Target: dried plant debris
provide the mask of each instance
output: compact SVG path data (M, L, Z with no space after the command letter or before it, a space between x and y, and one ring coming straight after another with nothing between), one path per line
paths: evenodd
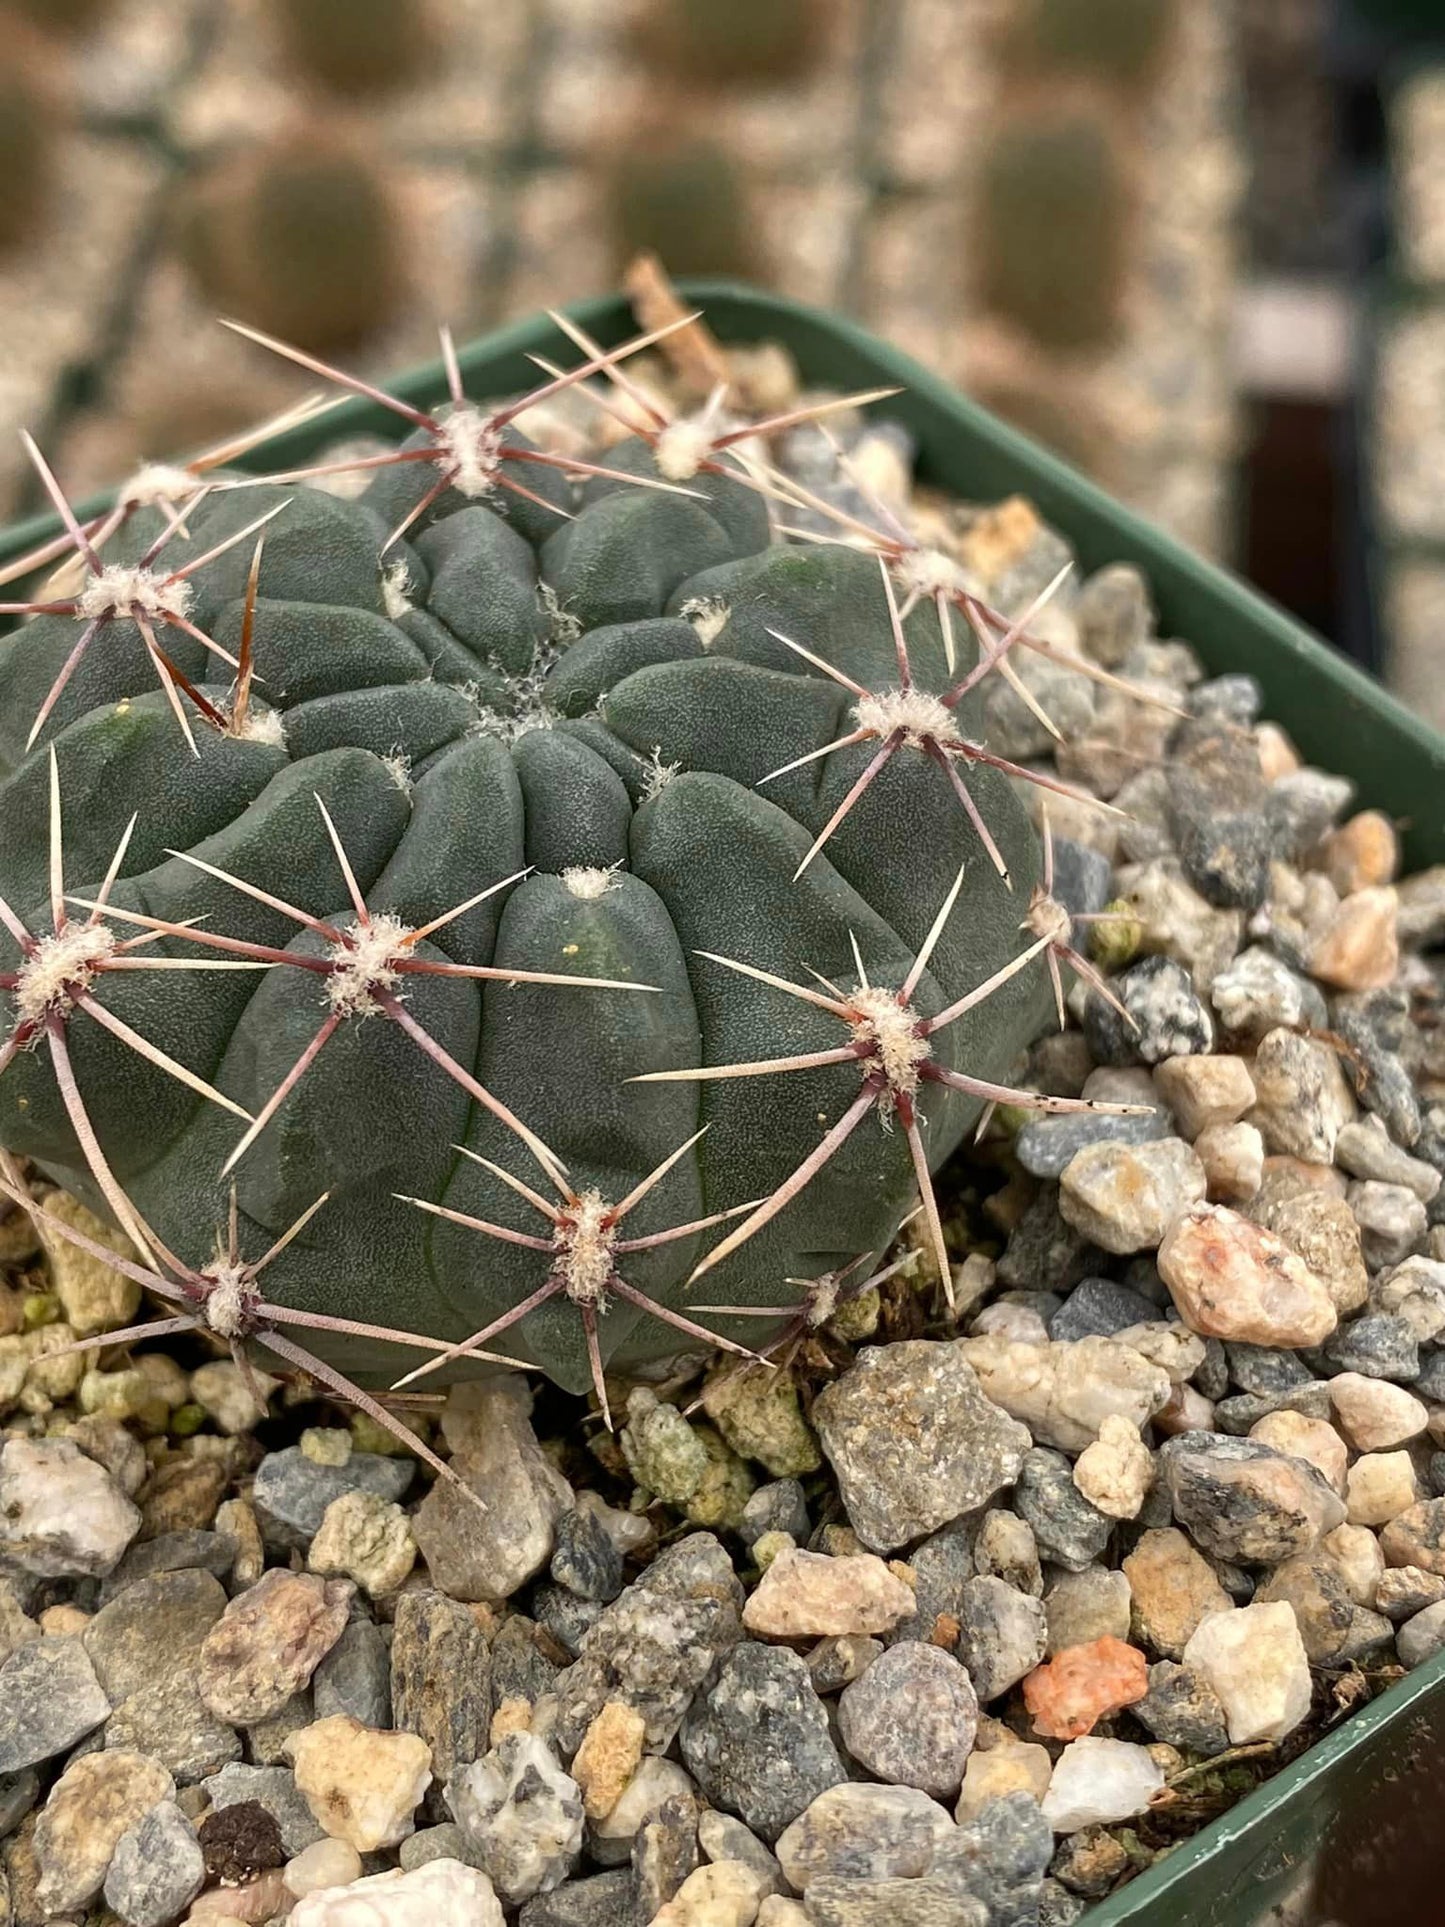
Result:
M133 1927L207 1918L557 1923L729 1920L779 1927L870 1918L880 1896L989 1923L1070 1922L1445 1646L1445 873L1400 878L1395 828L1337 777L1305 767L1246 675L1208 679L1187 643L1157 638L1145 581L1125 567L1087 576L1026 503L963 504L899 482L898 444L878 453L877 397L747 392L747 365L651 287L654 329L616 350L566 324L530 395L477 403L448 344L448 402L402 413L404 444L260 481L233 468L246 444L153 476L34 558L22 626L0 654L0 997L0 1831L12 1911L23 1926L101 1906ZM366 493L344 502L314 484L361 460Z

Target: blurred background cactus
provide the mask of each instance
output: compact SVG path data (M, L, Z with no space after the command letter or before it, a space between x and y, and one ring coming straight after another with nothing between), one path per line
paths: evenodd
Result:
M311 128L227 157L195 180L180 208L177 239L180 251L209 306L316 352L348 348L388 325L406 295L407 279L404 244L392 195L379 172L354 145L333 132Z
M266 9L283 57L306 81L347 96L383 93L410 85L426 72L438 52L426 0L266 0Z
M639 26L638 46L646 62L660 71L676 74L701 87L738 84L777 85L803 77L821 57L827 35L839 10L835 0L734 0L722 6L714 0L650 0Z
M1086 73L1131 88L1154 77L1165 54L1177 12L1176 0L1020 0L1003 32L1007 63L1023 71Z
M56 58L50 45L20 12L0 5L0 255L31 239L52 212L60 134L58 122L63 112Z
M743 169L728 149L706 136L663 125L629 144L612 162L606 185L614 261L620 268L640 252L657 254L674 274L761 278L766 272Z

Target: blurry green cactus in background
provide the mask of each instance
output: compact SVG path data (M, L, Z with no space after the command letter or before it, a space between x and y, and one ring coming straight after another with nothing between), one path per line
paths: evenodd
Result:
M25 19L0 5L0 252L30 241L44 227L54 191L59 142L57 92L50 49Z
M641 50L650 63L700 86L778 83L802 79L820 58L836 7L836 0L708 0L650 0L640 27Z
M1177 0L1018 0L1005 31L1006 59L1019 69L1039 73L1070 73L1091 76L1126 86L1136 86L1151 78L1163 55L1175 23Z
M297 77L340 94L379 94L409 84L423 74L436 56L434 26L425 0L264 0L285 61Z
M616 156L607 175L605 191L615 259L621 266L642 252L659 255L676 275L763 278L766 270L742 167L724 146L704 136L662 128L629 141L625 150Z

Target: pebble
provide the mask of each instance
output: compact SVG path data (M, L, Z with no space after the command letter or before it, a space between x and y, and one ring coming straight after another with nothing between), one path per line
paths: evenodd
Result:
M1047 1630L1046 1656L1053 1657L1066 1648L1087 1643L1108 1634L1126 1640L1130 1633L1132 1613L1132 1587L1125 1571L1092 1565L1078 1572L1059 1571L1052 1578L1044 1598Z
M1373 1594L1373 1603L1380 1612L1398 1623L1431 1606L1445 1601L1445 1576L1433 1574L1415 1566L1389 1567L1379 1575Z
M1184 1652L1184 1663L1195 1669L1208 1681L1224 1708L1231 1745L1284 1739L1307 1715L1312 1694L1309 1662L1292 1607L1284 1601L1251 1604L1206 1619L1192 1636Z
M691 1700L714 1664L740 1639L743 1591L725 1549L711 1533L695 1533L666 1548L604 1612L584 1639L581 1657L557 1679L558 1724L565 1747L576 1746L587 1726L609 1699L621 1699L638 1709L646 1723L648 1748L665 1749L675 1737Z
M313 1707L318 1720L340 1713L349 1714L364 1725L386 1728L393 1724L390 1676L391 1658L379 1628L371 1620L357 1619L349 1623L336 1643L319 1664L312 1678Z
M1231 1602L1213 1568L1177 1527L1165 1527L1146 1531L1121 1566L1131 1588L1133 1622L1137 1639L1163 1657L1178 1660L1194 1631L1208 1615L1230 1609Z
M1142 1440L1138 1427L1125 1418L1109 1415L1102 1422L1098 1439L1084 1450L1074 1465L1073 1478L1078 1491L1098 1510L1113 1519L1133 1519L1139 1514L1154 1478L1154 1457Z
M954 1824L945 1808L922 1792L907 1786L890 1786L861 1782L844 1782L822 1793L779 1837L775 1848L785 1879L794 1890L803 1894L814 1881L827 1877L866 1880L919 1877L927 1872L941 1843L953 1835Z
M94 1616L84 1631L84 1645L101 1683L114 1704L146 1688L157 1686L179 1673L193 1675L207 1637L227 1606L227 1596L219 1581L207 1571L183 1570L158 1572L133 1583Z
M1161 1478L1171 1498L1175 1515L1203 1550L1221 1559L1248 1564L1274 1564L1309 1548L1346 1518L1344 1502L1312 1464L1255 1442L1213 1434L1181 1434L1161 1447Z
M1258 1127L1269 1151L1323 1164L1331 1163L1339 1130L1356 1116L1356 1103L1336 1053L1327 1046L1284 1028L1275 1028L1260 1040L1253 1061L1253 1077L1259 1100L1248 1119Z
M766 1882L766 1891L781 1893L784 1883L777 1857L741 1822L732 1816L706 1807L698 1816L697 1835L699 1849L708 1862L735 1861L748 1866Z
M297 1446L267 1454L257 1469L253 1494L254 1504L267 1518L290 1530L297 1540L309 1542L320 1528L329 1505L349 1492L368 1491L385 1500L398 1501L405 1495L415 1472L415 1462L408 1457L351 1451L343 1465L321 1463Z
M1347 1476L1346 1497L1349 1523L1373 1528L1385 1525L1421 1499L1412 1459L1407 1450L1363 1454L1350 1468Z
M207 1635L200 1650L196 1681L200 1697L210 1712L233 1725L251 1725L279 1713L289 1698L308 1682L318 1663L337 1641L346 1624L353 1590L349 1582L294 1573L278 1567L268 1570L257 1584L233 1599Z
M1384 1526L1378 1536L1387 1565L1417 1567L1432 1575L1445 1576L1445 1498L1419 1501Z
M1013 1589L1039 1597L1043 1591L1043 1580L1036 1539L1028 1522L1014 1512L996 1508L986 1513L978 1529L973 1548L975 1567L979 1575L1002 1578Z
M319 1825L332 1837L345 1840L361 1854L394 1845L413 1830L413 1815L432 1780L430 1750L423 1739L411 1733L369 1729L345 1714L312 1723L290 1737L286 1744L298 1787Z
M1022 1792L1041 1802L1051 1778L1053 1763L1048 1748L1029 1742L997 1743L986 1750L976 1746L967 1763L954 1817L960 1824L977 1816L994 1801L1009 1793Z
M1324 1548L1297 1556L1274 1568L1255 1591L1253 1604L1283 1601L1291 1607L1308 1657L1314 1664L1335 1664L1355 1658L1372 1647L1387 1644L1391 1636L1391 1623L1380 1615L1359 1609L1341 1566Z
M1087 1826L1115 1824L1141 1814L1164 1785L1164 1775L1146 1747L1113 1739L1086 1737L1071 1741L1059 1755L1041 1808L1054 1833L1071 1834Z
M1367 1266L1372 1270L1399 1264L1424 1242L1429 1222L1425 1205L1410 1187L1365 1179L1351 1184L1346 1198L1361 1233L1361 1249Z
M614 1808L641 1761L645 1735L644 1722L634 1709L617 1700L606 1704L590 1724L569 1768L583 1795L585 1813L590 1821L603 1818Z
M290 1927L504 1927L504 1916L487 1875L456 1860L438 1859L406 1873L398 1869L366 1877L350 1884L313 1891L298 1903L288 1916Z
M1401 1663L1408 1668L1416 1667L1445 1649L1445 1605L1438 1603L1423 1609L1399 1627L1396 1636L1396 1647Z
M402 1841L398 1849L398 1861L403 1870L408 1871L437 1859L458 1859L470 1864L464 1837L460 1828L455 1822L449 1821L433 1826L420 1828ZM349 1854L355 1853L343 1842L326 1840L321 1845Z
M960 1345L909 1341L864 1349L852 1366L814 1400L813 1421L837 1477L847 1515L863 1544L876 1552L892 1551L985 1504L1014 1481L1032 1440L1029 1431L999 1408L985 1392Z
M230 1499L219 1505L214 1522L216 1535L231 1551L230 1579L233 1589L243 1590L256 1582L265 1568L265 1550L260 1525L254 1506L243 1499Z
M744 1640L725 1657L706 1695L697 1698L683 1723L680 1735L682 1758L709 1802L735 1814L765 1840L774 1840L821 1792L845 1778L845 1769L830 1735L827 1716L802 1660L790 1651ZM849 1695L859 1693L892 1655L886 1652L855 1684L847 1688L839 1705L844 1744L851 1746L845 1714Z
M1051 1339L1069 1341L1091 1336L1111 1337L1133 1325L1147 1322L1156 1315L1157 1307L1141 1293L1109 1278L1084 1278L1069 1294L1063 1305L1050 1319L1048 1329Z
M553 1580L584 1599L607 1603L616 1597L623 1587L623 1556L599 1514L593 1509L571 1508L560 1513L555 1524L554 1548L549 1568Z
M1060 1178L1060 1206L1066 1220L1101 1248L1121 1255L1156 1247L1180 1212L1206 1196L1207 1182L1202 1164L1188 1144L1171 1135L1149 1143L1130 1145L1108 1140L1078 1151Z
M309 1570L323 1576L344 1575L373 1598L397 1592L413 1569L418 1551L407 1515L399 1505L367 1491L353 1491L334 1500L328 1507L306 1557Z
M641 1488L673 1506L685 1506L699 1488L708 1470L709 1458L701 1438L674 1405L661 1401L647 1387L637 1387L628 1395L627 1422L618 1437L630 1471Z
M1194 1141L1194 1150L1205 1172L1208 1199L1229 1205L1246 1202L1256 1195L1262 1182L1265 1152L1263 1138L1254 1125L1241 1123L1207 1126Z
M709 1380L702 1393L702 1405L730 1447L738 1456L762 1465L774 1478L800 1476L817 1470L823 1461L816 1436L803 1416L796 1383L790 1373L752 1369L736 1370L727 1364Z
M1326 1422L1286 1408L1266 1414L1251 1427L1248 1437L1282 1453L1307 1460L1319 1470L1336 1492L1344 1496L1349 1453L1345 1443L1333 1426Z
M1101 1425L1111 1415L1124 1418L1140 1428L1168 1400L1170 1388L1167 1374L1129 1346L1116 1339L1086 1338L1070 1342L1023 1343L994 1334L959 1340L955 1348L975 1371L986 1397L1025 1425L1034 1442L1078 1452L1098 1438Z
M1231 1126L1239 1122L1257 1101L1257 1091L1248 1066L1242 1056L1203 1054L1174 1058L1155 1067L1154 1085L1173 1114L1182 1135L1193 1143L1203 1131Z
M696 1791L691 1777L677 1761L647 1754L608 1815L592 1823L587 1831L590 1857L600 1864L614 1865L627 1860L640 1830L675 1800L696 1804Z
M268 1402L281 1381L252 1366L249 1383L232 1360L217 1360L202 1366L191 1374L190 1395L225 1435L234 1436L249 1432L265 1415L265 1408L258 1406L250 1388L253 1383Z
M1426 1429L1430 1414L1423 1402L1399 1386L1355 1372L1341 1372L1327 1382L1329 1393L1337 1418L1349 1442L1361 1453L1385 1452L1418 1436Z
M1336 1528L1321 1541L1322 1549L1336 1562L1355 1603L1374 1609L1385 1568L1385 1559L1375 1532L1347 1523Z
M396 1727L419 1736L428 1749L432 1769L440 1782L447 1783L458 1768L487 1751L493 1704L491 1669L486 1638L475 1614L465 1605L429 1588L410 1589L397 1598L392 1639L390 1695Z
M1293 970L1271 951L1258 946L1243 950L1215 976L1210 989L1210 999L1225 1031L1246 1040L1257 1039L1276 1029L1323 1028L1329 1017L1324 997L1310 981Z
M910 1641L891 1646L860 1678L844 1690L838 1704L839 1728L844 1745L852 1758L879 1779L942 1797L957 1793L978 1727L978 1701L966 1668L937 1647Z
M471 1848L505 1903L514 1904L556 1887L569 1875L581 1852L584 1827L583 1801L577 1783L563 1771L547 1743L531 1733L514 1733L496 1749L459 1771L447 1788L447 1801Z
M731 1860L700 1866L688 1875L675 1895L652 1918L651 1927L753 1927L765 1889L762 1877L752 1868Z
M356 1849L344 1841L328 1837L315 1843L287 1862L283 1875L287 1891L299 1900L309 1893L329 1887L346 1886L359 1879L363 1872L362 1860Z
M39 1870L38 1899L48 1914L64 1914L81 1909L100 1892L118 1842L159 1803L173 1799L175 1788L168 1773L153 1761L134 1753L114 1751L87 1754L71 1762L53 1787L35 1828L34 1847Z
M240 1763L227 1765L206 1780L203 1789L217 1813L238 1806L259 1806L275 1820L284 1854L295 1855L325 1836L300 1791L289 1766L258 1766Z
M764 1898L760 1904L754 1927L814 1927L802 1903L788 1897L773 1895Z
M1276 1235L1323 1285L1337 1314L1345 1315L1365 1304L1369 1294L1369 1276L1362 1257L1360 1230L1343 1197L1327 1196L1315 1188L1286 1183L1282 1176L1267 1177L1250 1205L1250 1216L1266 1230Z
M1032 1528L1041 1555L1058 1565L1077 1572L1097 1561L1107 1544L1114 1523L1090 1504L1074 1486L1070 1461L1061 1453L1039 1446L1027 1454L1015 1485L1014 1505Z
M1373 1180L1406 1187L1424 1204L1429 1204L1441 1189L1442 1174L1431 1165L1397 1147L1377 1118L1370 1117L1342 1126L1336 1140L1335 1163L1358 1179Z
M1326 1345L1326 1358L1339 1370L1408 1383L1419 1377L1421 1367L1417 1337L1407 1319L1382 1311L1365 1314L1340 1327Z
M1163 1659L1149 1668L1149 1692L1131 1707L1131 1712L1160 1742L1209 1758L1225 1750L1230 1743L1223 1703L1203 1674L1193 1667Z
M798 1543L807 1541L811 1527L803 1486L794 1478L784 1478L758 1487L748 1499L739 1528L739 1536L749 1549L764 1535L777 1531L786 1533Z
M110 1476L68 1439L11 1437L0 1450L0 1554L27 1572L42 1577L99 1577L111 1571L141 1527L141 1514Z
M412 1517L412 1531L436 1587L453 1598L468 1601L501 1601L510 1597L548 1564L554 1549L556 1519L573 1504L571 1488L539 1447L530 1423L530 1399L518 1374L504 1379L466 1383L452 1388L441 1423L455 1475L484 1502L481 1511L450 1481L437 1480Z
M1382 988L1391 983L1400 967L1397 927L1398 898L1394 889L1387 886L1365 887L1341 899L1332 918L1313 944L1309 957L1310 973L1321 982L1341 990L1356 992Z
M1030 1673L1023 1683L1023 1699L1032 1719L1033 1730L1044 1738L1074 1740L1091 1732L1099 1720L1141 1699L1148 1689L1147 1664L1143 1652L1108 1634L1085 1645L1068 1648Z
M66 1751L103 1723L112 1707L81 1641L73 1637L48 1637L19 1644L0 1668L0 1775L10 1775Z
M986 1704L1001 1696L1036 1666L1046 1647L1046 1617L1042 1601L1016 1590L999 1577L983 1575L966 1582L958 1654L967 1671L979 1702Z
M770 1640L886 1633L915 1610L915 1594L875 1554L830 1557L798 1549L783 1550L770 1563L760 1583L747 1600L742 1623L750 1631Z
M183 1913L204 1884L207 1870L192 1824L174 1802L162 1801L118 1840L104 1883L104 1898L109 1907L132 1927L164 1927Z
M1096 992L1090 991L1084 1005L1083 1028L1096 1062L1103 1065L1157 1064L1170 1057L1212 1051L1215 1035L1212 1016L1194 989L1189 970L1172 956L1154 955L1144 959L1113 979L1112 988L1134 1022L1128 1022Z
M640 1918L654 1917L665 1907L701 1863L697 1839L698 1802L691 1793L672 1797L661 1805L643 1826L632 1845L631 1854L635 1910Z
M1337 1325L1337 1311L1325 1285L1280 1237L1221 1205L1197 1204L1174 1222L1160 1246L1157 1265L1185 1325L1204 1336L1284 1348L1319 1345Z
M141 1291L138 1283L73 1242L54 1227L62 1224L134 1263L136 1251L128 1236L101 1220L70 1194L58 1190L46 1198L36 1223L47 1264L49 1287L59 1299L63 1318L78 1338L131 1324L140 1305Z
M880 1640L864 1636L844 1636L823 1639L808 1653L805 1660L814 1691L822 1697L837 1692L860 1676L885 1648Z
M107 1604L129 1586L160 1573L201 1570L223 1580L232 1571L234 1544L220 1533L201 1529L189 1529L133 1543L101 1584L99 1596L101 1605Z
M1105 1143L1138 1147L1172 1135L1172 1122L1164 1106L1156 1104L1143 1116L1101 1116L1088 1113L1031 1116L1014 1139L1014 1153L1025 1170L1042 1179L1058 1179L1078 1154ZM1152 1091L1146 1090L1140 1097L1133 1094L1126 1101L1152 1102Z

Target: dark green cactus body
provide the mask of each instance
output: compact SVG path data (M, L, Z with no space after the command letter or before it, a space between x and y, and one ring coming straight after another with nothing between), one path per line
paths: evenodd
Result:
M920 754L898 755L799 879L798 863L870 757L866 743L762 780L849 729L850 694L775 640L780 630L871 690L893 686L898 670L877 562L847 549L771 547L759 499L725 477L701 477L698 500L623 486L593 488L558 533L476 500L432 518L411 549L379 552L399 484L389 474L368 503L266 488L209 498L172 554L197 554L289 492L293 506L269 527L255 620L257 710L280 718L243 741L198 725L193 758L123 627L94 647L29 755L22 742L75 624L43 617L0 642L0 891L35 930L47 926L48 756L54 745L64 806L67 889L92 895L131 811L141 813L113 898L118 908L314 955L317 934L166 850L184 850L313 916L348 923L355 914L315 799L325 802L370 908L416 928L530 866L532 872L434 933L421 958L619 980L646 992L408 976L405 1007L432 1039L548 1143L581 1189L618 1201L703 1124L709 1130L627 1220L633 1238L757 1200L785 1181L860 1092L856 1064L719 1082L632 1083L645 1073L794 1055L846 1043L838 1018L699 956L710 950L798 982L857 983L853 942L872 983L899 986L962 866L965 887L913 1000L920 1015L937 1012L1014 957L1037 858L1025 813L1002 777L965 774L1015 879L1004 887L941 771ZM452 1340L474 1332L546 1282L549 1260L398 1203L403 1193L536 1235L535 1209L455 1147L463 1144L537 1188L549 1188L525 1146L382 1014L347 1017L236 1169L245 1247L258 1252L324 1191L331 1198L266 1276L273 1300ZM227 1203L221 1168L244 1128L79 1013L67 1026L76 1075L101 1143L135 1204L174 1249L202 1263ZM164 971L97 978L94 994L145 1036L254 1114L328 1016L326 981L280 965L258 973ZM776 1304L780 1285L884 1245L917 1194L904 1136L874 1113L794 1202L720 1267L704 1296L728 1303ZM44 1050L29 1050L0 1075L0 1138L101 1208ZM932 1041L940 1064L999 1079L1045 1016L1043 972L1031 967ZM571 1388L587 1384L588 1359L574 1307L556 1298L504 1338ZM225 647L238 642L248 543L197 574L195 617ZM628 1257L623 1274L657 1301L687 1311L686 1279L717 1231ZM601 1323L604 1356L624 1364L677 1351L677 1333L614 1300ZM930 1162L942 1163L978 1107L934 1084L919 1098ZM936 619L923 608L906 625L919 686L936 691L949 681ZM408 1358L351 1340L324 1341L325 1353L350 1372L394 1376ZM221 666L176 636L176 654L219 702ZM129 524L114 553L137 556L157 526L148 510ZM617 465L650 466L645 451L623 448ZM16 944L4 935L0 971L15 968ZM162 954L202 954L168 936Z

